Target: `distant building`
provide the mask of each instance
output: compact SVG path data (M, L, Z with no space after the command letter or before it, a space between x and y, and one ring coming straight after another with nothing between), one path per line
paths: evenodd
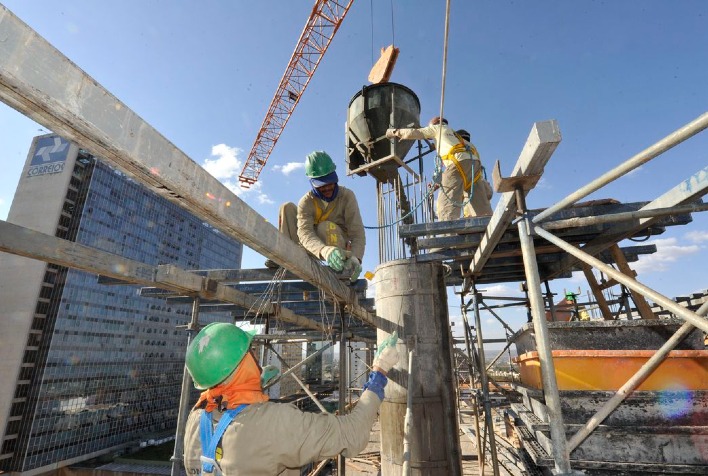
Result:
M174 435L178 410L187 333L176 327L190 321L191 305L169 305L162 299L139 297L135 286L98 284L96 275L0 252L0 376L4 385L0 386L0 471L34 474L126 448L138 447L150 440L161 441ZM35 137L8 216L9 222L151 265L174 264L185 269L240 268L242 245L73 144L55 135ZM229 315L200 315L200 321L229 320Z

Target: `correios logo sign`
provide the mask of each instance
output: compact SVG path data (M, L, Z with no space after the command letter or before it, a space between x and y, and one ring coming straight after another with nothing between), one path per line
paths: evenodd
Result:
M49 174L55 174L63 172L66 159L69 147L69 143L60 137L55 136L42 138L37 141L34 153L27 171L27 176L31 177Z

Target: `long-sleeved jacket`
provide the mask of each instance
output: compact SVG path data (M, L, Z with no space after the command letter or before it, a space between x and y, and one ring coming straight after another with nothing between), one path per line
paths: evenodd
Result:
M287 468L298 468L310 462L316 461L342 453L346 457L356 456L366 447L381 401L374 392L368 390L363 393L352 413L342 416L324 414L306 413L289 404L268 402L250 405L236 416L223 435L220 446L223 450L223 456L219 464L225 476L271 476L279 474ZM186 425L184 459L187 475L201 474L201 447L199 425L202 410L193 410L190 414ZM218 411L213 411L214 424L221 416Z
M328 213L326 220L337 224L352 243L352 254L362 261L366 242L365 231L358 204L354 192L340 185L337 197L332 202L326 203L317 198L310 192L304 195L299 201L297 214L298 238L301 244L311 253L320 259L324 259L320 252L326 245L316 233L316 204L326 214L332 207L332 211Z
M436 124L416 129L398 129L398 138L402 140L431 139L435 141L438 153L443 160L444 165L447 167L453 165L450 160L445 158L450 152L452 148L460 143L460 139L455 135L455 131L446 125ZM473 158L472 154L465 152L456 153L456 157L458 161Z

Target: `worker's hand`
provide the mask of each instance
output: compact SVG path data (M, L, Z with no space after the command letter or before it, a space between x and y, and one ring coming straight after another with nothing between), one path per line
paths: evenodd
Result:
M272 365L267 365L262 369L261 376L261 387L263 388L278 377L280 370L276 367Z
M386 373L399 361L399 355L396 346L398 338L397 332L395 332L378 345L374 358L373 367L377 367Z
M345 268L350 269L352 272L350 279L351 282L355 282L359 277L362 271L362 268L360 260L356 256L352 256L347 259L347 264L346 262Z
M387 129L386 134L386 138L391 139L397 138L399 137L399 133L398 129Z
M326 261L328 266L337 272L341 272L344 267L344 262L346 258L344 251L339 248L335 246L328 246L323 249L321 253L323 257Z

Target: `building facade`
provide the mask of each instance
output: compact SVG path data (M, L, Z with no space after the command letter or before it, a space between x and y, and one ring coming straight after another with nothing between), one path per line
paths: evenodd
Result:
M29 475L169 437L175 433L187 336L182 326L190 321L191 305L168 305L164 299L140 297L136 286L98 284L97 275L0 252L0 332L4 337L0 352L0 373L4 384L0 390L0 471ZM174 264L183 269L240 268L242 245L68 141L52 134L34 138L8 217L9 222L151 265ZM230 319L229 314L200 315L201 323Z

